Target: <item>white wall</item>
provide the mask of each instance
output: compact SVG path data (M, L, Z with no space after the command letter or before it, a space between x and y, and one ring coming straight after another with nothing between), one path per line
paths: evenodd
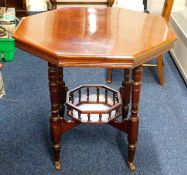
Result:
M184 7L187 6L187 0L175 0L174 3L173 11L176 12L176 11L180 11L184 10Z
M26 0L26 6L28 11L47 11L48 7L48 4L49 0Z
M157 14L161 14L164 4L165 0L148 0L148 10L153 13ZM183 10L185 5L187 5L187 0L174 0L173 12L174 11L178 11Z
M165 0L148 0L147 3L147 7L149 12L156 14L161 14Z
M143 0L115 0L113 7L117 7L124 8L131 10L140 11L144 11Z

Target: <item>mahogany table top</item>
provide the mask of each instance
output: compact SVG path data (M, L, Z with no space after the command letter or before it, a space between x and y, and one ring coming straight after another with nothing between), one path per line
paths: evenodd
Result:
M120 8L104 8L82 7L67 7L60 9L51 11L27 17L22 20L13 36L16 40L17 47L27 51L41 58L58 66L63 67L73 66L82 67L120 68L133 68L167 51L172 47L173 43L176 39L174 32L165 20L160 16L127 10Z

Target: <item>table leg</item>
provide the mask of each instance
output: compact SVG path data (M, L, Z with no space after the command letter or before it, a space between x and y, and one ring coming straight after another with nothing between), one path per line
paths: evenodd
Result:
M64 118L65 104L66 100L66 96L68 89L65 85L64 79L63 68L58 68L58 77L59 93L59 104L60 102L59 107L59 114L60 118Z
M133 81L132 90L132 104L131 115L128 122L128 143L129 141L128 148L128 162L129 168L133 171L135 170L135 166L133 162L135 154L136 149L136 145L138 137L139 119L138 114L139 102L141 89L141 85L143 70L142 66L140 66L138 67L133 69L133 73L132 77Z
M123 119L127 118L129 110L130 96L131 92L132 82L130 82L130 70L128 69L124 69L124 80L122 84L122 88L121 86L120 91L122 99L123 104L122 111L122 119L125 120Z
M51 113L50 124L51 138L53 143L53 147L55 163L55 167L58 171L61 167L60 162L60 158L61 140L61 136L59 120L59 105L60 107L59 92L58 75L58 68L55 66L49 63L48 65L48 69L49 87L51 103Z

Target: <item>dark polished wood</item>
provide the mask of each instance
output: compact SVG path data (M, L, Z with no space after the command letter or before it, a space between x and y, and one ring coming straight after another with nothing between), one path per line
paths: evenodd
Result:
M68 112L67 110L67 115L72 118L79 121L79 123L84 124L106 124L113 120L117 120L115 119L121 116L121 111L122 103L121 96L119 92L107 86L100 84L87 84L85 85L81 85L74 89L69 91L67 94L66 107L67 105ZM99 105L107 107L101 110L98 106L99 109L92 110L88 109L85 105L90 105L92 105L90 104L99 106ZM84 105L85 106L83 110L80 106ZM93 98L93 94L95 96L96 94L96 98ZM91 117L94 117L94 120L91 120ZM85 99L85 95L87 95L86 97ZM75 113L77 113L76 117ZM105 117L103 120L103 116Z
M133 78L132 91L132 102L131 115L129 119L128 132L128 143L129 141L128 148L128 164L131 170L135 171L135 166L133 162L135 154L138 136L139 120L138 112L139 110L139 103L141 88L141 84L143 72L143 70L142 66L140 66L133 69L133 73L132 78Z
M122 120L124 121L118 122L117 120L113 121L110 121L109 124L114 127L126 133L128 133L128 127L129 123L128 125L129 120L127 119Z
M65 105L66 99L66 94L68 90L68 89L65 85L63 72L63 68L58 68L58 77L59 93L59 99L60 97L59 104L60 102L59 107L59 116L62 118L64 118Z
M130 82L130 70L128 69L124 69L124 80L122 84L122 87L120 89L121 96L123 100L122 114L122 118L124 119L127 118L129 110L129 105L130 101L131 93L132 82Z
M163 62L163 55L161 55L157 57L158 72L158 78L161 86L163 86L165 82L164 77L164 69L163 65L164 67Z
M66 96L67 89L65 86L65 84L63 78L63 68L59 68L54 65L50 63L48 65L49 88L50 92L51 106L51 114L50 123L51 139L53 143L53 147L55 164L55 168L59 171L61 167L60 160L61 138L61 135L68 130L69 130L78 125L78 122L76 121L72 121L68 122L65 120L64 119L64 107Z
M55 121L56 120L58 119L59 111L59 89L58 84L59 86L58 81L58 68L52 64L50 63L47 65L49 66L48 71L49 83L50 97L51 101L51 105L52 117L53 117Z
M138 112L142 75L142 68L141 64L169 50L172 46L176 38L171 28L162 17L127 10L118 8L64 8L24 18L19 25L13 36L16 40L16 45L22 49L27 51L50 63L48 72L49 80L49 87L51 103L51 116L50 123L54 154L55 167L58 171L60 168L60 158L61 136L63 133L75 127L82 122L74 119L67 121L64 117L64 106L67 90L63 76L63 68L66 67L117 68L121 68L125 69L124 74L124 80L121 89L123 120L121 121L115 120L109 121L110 125L128 134L128 164L131 170L135 170L135 166L133 162L135 154L138 135L138 127L139 121ZM90 101L89 97L90 91L88 87L85 91L87 95L86 104ZM104 93L106 104L109 96L107 89ZM99 97L100 89L96 89L97 99L99 103ZM131 102L131 114L128 118L129 106ZM130 80L131 74L129 74L129 69L132 69L132 83ZM81 91L78 91L78 96L81 96ZM88 115L88 124L90 121L90 115ZM74 99L72 95L70 99L72 101ZM100 119L103 119L100 114Z
M19 17L26 16L27 15L26 4L26 0L6 0L6 5L5 3L3 4L7 6L5 7L14 7L16 10L16 16Z
M169 50L172 46L176 38L171 28L162 17L127 10L119 8L64 8L47 12L22 19L22 20L13 36L17 41L17 46L41 58L54 64L59 67L77 66L80 67L121 68L133 68L149 60L153 57L159 55ZM136 30L136 35L133 34ZM132 21L138 21L133 23Z
M50 95L51 103L51 115L50 124L51 138L53 143L53 147L54 155L55 165L57 169L60 169L60 156L61 140L61 136L59 122L59 108L60 104L59 97L59 93L58 76L58 68L50 63L47 65L49 66L48 70L49 84Z
M139 110L139 102L141 89L143 70L142 66L139 66L135 68L134 67L132 76L133 82L131 83L129 81L129 70L125 70L124 73L125 77L125 81L123 83L123 87L121 88L121 92L122 91L126 84L125 83L132 84L132 89L125 89L126 91L122 93L126 93L125 92L129 95L128 98L122 94L123 104L124 105L122 109L124 110L124 106L127 104L129 105L130 100L129 99L130 93L132 97L132 99L131 116L128 118L126 118L128 113L129 108L127 107L122 115L123 119L121 122L115 121L111 121L109 124L118 129L128 134L128 164L129 168L133 171L135 171L135 165L133 161L134 161L135 154L138 136L139 120L138 112Z
M1 0L0 3L0 7L5 7L5 1L3 1Z

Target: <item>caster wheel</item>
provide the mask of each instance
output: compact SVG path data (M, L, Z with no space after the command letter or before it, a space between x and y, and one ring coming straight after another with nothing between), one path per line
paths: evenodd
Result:
M55 162L55 169L59 171L60 169L61 171L61 166L60 162Z
M135 164L132 162L128 162L128 165L131 171L135 171L136 169Z

